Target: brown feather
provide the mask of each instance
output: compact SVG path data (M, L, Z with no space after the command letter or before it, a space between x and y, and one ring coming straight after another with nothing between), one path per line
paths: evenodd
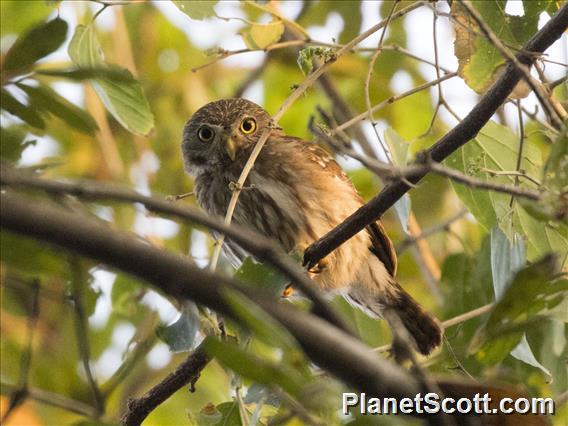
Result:
M372 244L370 248L371 252L377 256L385 266L392 277L396 276L397 264L397 257L395 247L385 231L381 221L380 220L368 226L367 229L371 236L371 242Z

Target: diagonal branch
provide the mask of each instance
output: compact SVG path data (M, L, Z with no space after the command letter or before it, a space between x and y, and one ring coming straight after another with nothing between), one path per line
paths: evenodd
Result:
M296 264L277 246L265 237L251 230L234 225L228 226L221 221L189 207L184 207L159 199L143 195L130 189L114 185L105 185L97 182L87 181L65 182L38 178L26 173L20 172L3 164L0 168L0 183L5 186L31 188L38 189L49 193L73 195L88 200L111 200L132 203L139 203L145 206L150 211L169 215L204 226L210 229L224 234L239 244L247 251L262 261L271 264L280 272L288 277L304 295L314 303L314 309L324 318L344 330L348 329L341 317L331 308L312 282L300 267Z
M232 289L244 295L286 327L298 341L312 361L326 369L351 386L374 395L400 398L421 392L421 386L416 379L392 363L374 356L365 345L355 338L314 315L288 305L280 303L257 288L248 287L233 279L198 268L188 260L181 257L153 247L138 240L126 233L114 230L92 219L87 219L46 202L35 200L30 204L30 199L5 192L0 195L2 206L0 210L0 224L3 229L53 244L121 270L147 282L169 295L181 299L190 299L238 322L243 322L225 298L227 289Z
M181 299L190 299L244 325L238 313L226 299L227 290L235 291L245 296L284 326L295 338L311 360L353 388L380 398L413 398L426 389L417 378L391 362L378 357L362 342L318 317L293 306L281 303L257 288L247 287L233 279L198 268L187 259L144 243L124 232L114 230L96 220L84 217L48 203L4 191L0 196L0 226L7 231L30 237L71 251L77 255L85 256L119 269L149 283L168 295ZM471 394L471 386L466 383L459 384L441 381L437 383L445 396L457 398ZM495 388L475 386L476 391L489 392Z
M145 394L138 398L129 399L127 403L127 410L121 418L121 425L130 426L140 425L145 418L158 406L170 397L174 393L182 387L189 383L190 385L190 391L194 391L192 385L199 377L201 372L209 362L210 358L204 351L202 346L199 346L173 371L168 374L162 381L152 388Z
M426 152L426 158L430 158L436 162L440 162L477 135L477 134L499 107L507 98L521 78L520 72L515 65L509 63L504 73L479 102L461 122L430 148ZM398 181L387 186L375 197L349 217L342 223L311 245L306 251L304 257L304 264L314 264L327 255L341 244L375 221L411 188L406 182ZM541 53L545 50L561 36L568 26L568 4L565 4L537 34L533 36L521 52L517 55L517 59L526 66L534 61L534 55L529 55L524 52L537 52ZM424 171L408 179L413 184L419 182L428 172Z

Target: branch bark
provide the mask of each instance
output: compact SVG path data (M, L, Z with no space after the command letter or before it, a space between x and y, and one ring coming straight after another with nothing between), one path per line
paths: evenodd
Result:
M480 100L480 101L461 122L430 148L426 152L426 157L438 162L442 161L455 151L477 135L477 134L488 121L498 108L507 98L521 78L521 73L514 64L509 63L503 75ZM311 265L316 263L336 248L370 224L379 219L385 211L389 208L412 187L402 181L397 181L387 186L375 197L349 217L342 223L307 248L304 257L304 264ZM528 65L534 61L534 52L542 53L560 37L568 26L568 4L565 4L540 31L536 33L517 56L520 63ZM428 173L424 171L408 179L411 184L416 184Z
M153 387L145 394L138 398L129 399L127 403L127 410L121 418L121 424L128 426L136 426L141 424L152 411L170 397L174 393L188 383L193 384L199 377L201 372L209 362L210 358L200 345L173 371L168 374L160 383Z
M232 289L246 296L285 326L298 341L308 356L316 363L356 389L378 396L401 398L413 396L424 389L416 379L391 362L378 358L359 340L314 315L281 303L262 293L258 288L248 287L233 279L200 269L184 258L155 248L136 239L126 233L114 230L92 219L88 219L47 203L18 196L6 192L0 195L0 224L3 229L43 241L91 258L128 273L149 283L172 297L193 300L239 322L239 317L225 300L224 289Z
M220 220L188 207L184 207L159 199L143 195L130 189L114 185L106 185L96 182L87 181L65 182L37 178L31 175L17 171L3 164L0 169L0 183L7 186L16 187L32 188L55 194L67 194L90 200L112 200L131 203L139 203L145 206L150 211L174 216L206 227L211 230L222 233L239 244L246 250L260 260L271 264L280 272L289 277L293 285L314 303L314 310L325 319L342 329L350 332L346 324L341 318L327 303L314 284L299 266L292 261L281 249L265 237L248 229L241 228L235 225L227 226Z

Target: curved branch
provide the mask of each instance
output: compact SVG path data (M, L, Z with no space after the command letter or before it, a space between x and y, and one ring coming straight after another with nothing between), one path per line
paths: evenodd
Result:
M3 229L53 244L119 269L151 284L168 295L182 299L190 299L237 321L242 321L226 301L224 289L230 288L243 294L285 326L300 344L310 359L356 389L378 396L399 398L413 396L422 391L422 387L416 379L397 366L383 359L378 358L359 340L316 316L289 305L283 304L264 294L257 288L247 287L233 279L200 269L184 258L153 247L138 240L126 233L114 230L92 219L88 219L47 203L7 193L1 195L0 224Z
M67 194L90 200L113 200L122 202L139 203L145 206L150 211L174 216L206 227L212 230L225 234L257 258L272 265L283 274L287 276L300 291L314 303L314 309L325 319L344 330L349 331L343 320L339 316L329 305L303 270L288 257L283 251L264 236L247 229L235 225L227 226L222 221L186 206L182 207L167 201L143 195L130 189L113 185L106 185L96 182L89 181L69 182L41 179L26 173L19 172L3 164L0 170L0 183L7 186L32 188L55 194Z
M514 64L509 63L503 75L481 99L478 103L462 121L430 148L426 152L426 157L438 162L442 161L459 148L476 136L499 107L507 98L521 78L521 74ZM304 264L315 264L329 253L370 224L377 220L398 200L412 187L402 181L398 181L387 186L375 197L359 209L339 225L308 247L304 256ZM568 26L568 4L565 4L551 19L527 44L516 57L523 64L527 65L533 62L535 52L541 53L561 37ZM408 179L411 184L416 184L427 174L426 170Z

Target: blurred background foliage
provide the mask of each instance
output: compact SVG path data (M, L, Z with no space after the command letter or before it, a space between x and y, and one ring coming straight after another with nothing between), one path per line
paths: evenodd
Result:
M192 180L184 173L180 152L182 126L197 108L215 99L244 95L274 113L310 69L297 66L308 54L321 59L390 13L394 2L325 1L303 2L189 2L1 1L2 102L1 161L53 179L90 179L123 184L158 197L191 192ZM400 207L405 214L387 213L383 222L400 252L398 279L415 297L444 321L502 299L498 307L448 329L443 349L423 362L428 371L464 380L469 376L525 389L531 396L565 396L568 383L566 364L566 277L554 273L565 264L568 248L565 195L568 178L567 137L549 126L543 113L523 117L524 146L520 167L533 181L498 174L518 169L519 129L514 101L500 110L477 138L451 157L446 165L479 178L544 190L544 202L513 202L510 196L450 183L439 176L428 176ZM16 405L6 424L84 424L104 411L98 422L117 422L129 396L140 396L183 360L200 323L208 323L205 313L189 313L125 274L3 231L1 235L2 332L1 357L2 413ZM249 323L254 335L230 323L229 334L240 337L239 345L210 341L207 348L217 357L204 370L192 394L183 388L148 416L147 424L241 424L244 418L266 424L270 417L288 424L302 424L282 392L303 404L322 424L363 423L371 419L342 418L338 412L343 385L313 369L285 330L268 320ZM446 133L473 105L503 63L483 38L458 41L455 59L450 14L459 21L464 12L439 3L437 19L428 5L390 23L372 75L369 93L372 106L436 78L435 68L414 56L434 63L432 23L436 25L442 66L461 72L443 92L433 86L389 104L374 113L378 131L402 166ZM98 218L112 228L132 231L153 245L188 256L204 267L214 247L206 229L157 217L140 206L57 198L67 208ZM520 48L561 1L494 1L476 7L488 24L509 47ZM356 114L367 110L364 84L378 35L364 47L339 59L326 73L338 94ZM320 107L337 115L338 103L316 84L287 111L280 123L288 134L311 139L308 123ZM333 302L369 346L378 348L391 342L388 328L338 299ZM356 161L337 156L365 200L380 192L382 181ZM265 267L248 261L235 276L258 285L282 286L282 280ZM427 263L405 230L410 209L428 234L426 251L433 256ZM301 51L307 44L271 50L270 45L307 33L320 53ZM372 153L385 159L371 125L365 121L360 131L373 144ZM566 73L566 66L550 62L540 77L552 81ZM553 96L565 108L568 95L565 81L552 89ZM566 63L566 55L552 56L566 48L566 35L547 59ZM266 315L235 296L233 302L245 311ZM381 418L382 424L414 424L417 420ZM511 3L524 4L524 15L509 16ZM566 403L551 422L565 425ZM33 391L19 401L15 391L25 385ZM531 111L535 101L529 96L519 102ZM222 261L218 269L233 275L228 263ZM260 51L235 54L229 52L246 48ZM414 3L400 0L397 11ZM442 94L451 108L439 105ZM65 396L70 408L53 395ZM29 201L43 199L34 192ZM178 202L196 204L191 197Z

